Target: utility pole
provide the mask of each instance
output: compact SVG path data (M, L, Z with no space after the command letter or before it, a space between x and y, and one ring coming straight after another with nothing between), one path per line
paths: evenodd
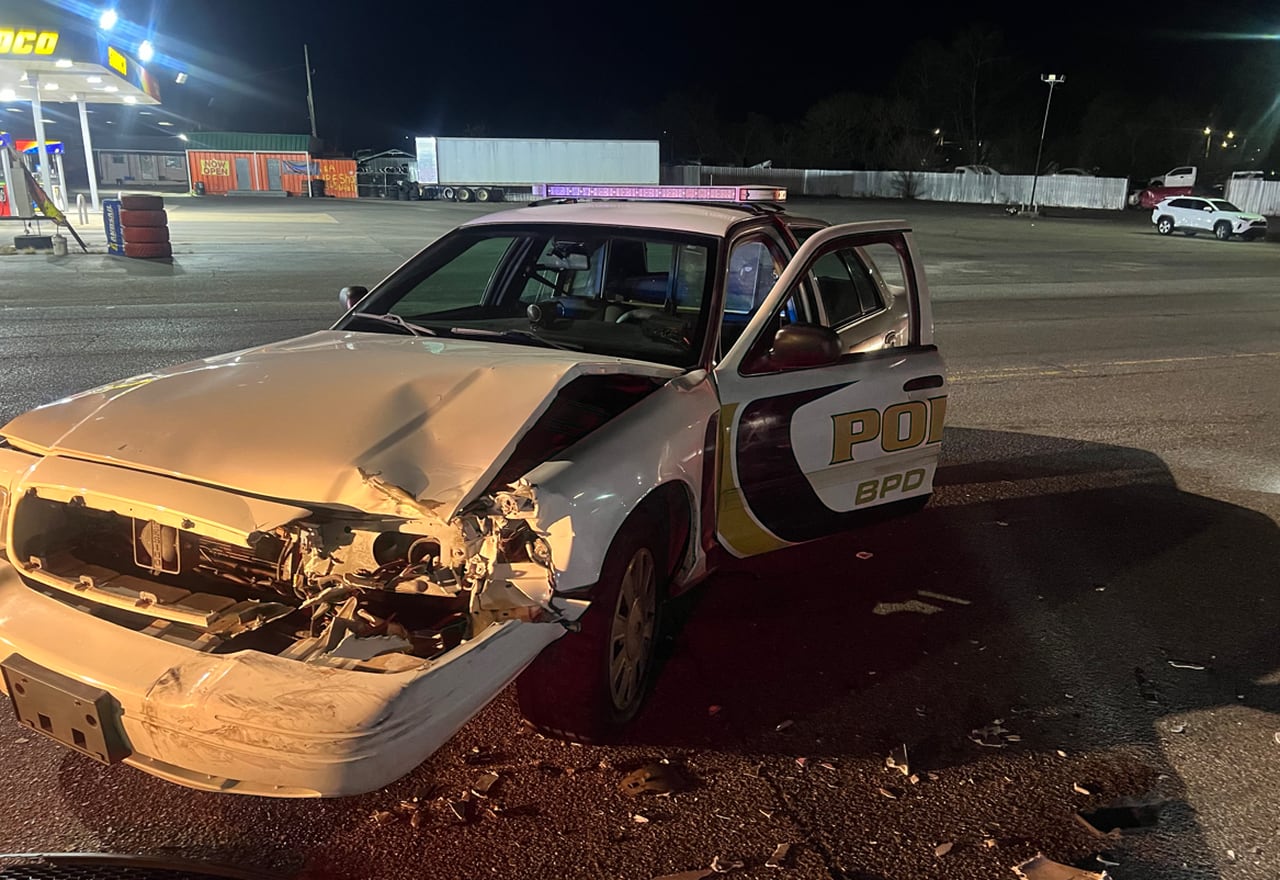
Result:
M311 128L311 135L313 139L318 139L316 124L311 74L311 69L309 59L309 47L304 43L304 57L306 68L307 90L307 98Z
M1048 120L1054 86L1065 82L1065 75L1046 74L1041 77L1042 81L1049 84L1049 92L1040 137L1033 179L1033 184L1029 206L1031 210L1035 211L1035 197L1044 138Z

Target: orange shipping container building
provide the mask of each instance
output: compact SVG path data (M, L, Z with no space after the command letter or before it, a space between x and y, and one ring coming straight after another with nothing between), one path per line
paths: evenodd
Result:
M204 193L211 195L252 192L305 196L309 194L309 180L323 180L325 195L354 199L357 195L355 180L356 162L348 159L314 159L310 151L315 145L307 135L272 135L229 133L193 133L189 137L193 147L186 152L192 189L203 183Z

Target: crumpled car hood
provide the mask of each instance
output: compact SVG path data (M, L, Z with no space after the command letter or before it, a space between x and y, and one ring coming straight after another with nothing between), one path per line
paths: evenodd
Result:
M660 365L510 344L339 331L324 332L145 374L47 404L14 419L0 431L15 447L126 466L278 499L388 513L388 497L365 484L359 468L405 490L446 519L484 492L525 430L547 408L556 390L580 375L619 373L669 378L681 371Z

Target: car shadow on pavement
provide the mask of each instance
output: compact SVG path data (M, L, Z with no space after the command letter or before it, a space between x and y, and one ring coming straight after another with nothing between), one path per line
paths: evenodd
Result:
M1044 436L968 429L948 429L933 502L922 513L735 565L673 607L661 676L628 741L673 747L733 749L766 757L824 756L878 768L894 747L907 743L913 771L969 774L989 763L1026 758L1041 778L1022 778L1015 798L1056 812L1061 847L1081 856L1098 847L1073 825L1076 803L1030 789L1062 785L1070 796L1075 774L1083 774L1090 805L1160 787L1166 796L1182 794L1177 773L1163 755L1161 735L1198 710L1279 710L1280 600L1274 594L1280 563L1280 529L1264 514L1181 491L1159 457L1141 450ZM1085 758L1068 768L1052 766L1059 749ZM1194 817L1167 823L1195 835ZM998 721L1005 734L978 733ZM1036 821L1027 815L1021 823L1031 835Z

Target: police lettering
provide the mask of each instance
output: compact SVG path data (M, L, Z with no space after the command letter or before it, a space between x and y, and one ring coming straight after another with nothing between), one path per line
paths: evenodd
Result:
M55 52L59 38L59 32L41 31L0 27L0 55L51 55Z
M913 469L904 473L890 474L881 479L866 480L858 484L855 493L855 506L873 503L883 499L892 492L903 494L911 493L923 484L926 473L924 469Z
M910 449L926 443L936 443L941 441L946 410L946 396L940 396L926 401L910 401L893 404L882 411L869 409L833 415L833 443L831 465L855 460L854 449L857 445L879 439L881 449L887 453Z

